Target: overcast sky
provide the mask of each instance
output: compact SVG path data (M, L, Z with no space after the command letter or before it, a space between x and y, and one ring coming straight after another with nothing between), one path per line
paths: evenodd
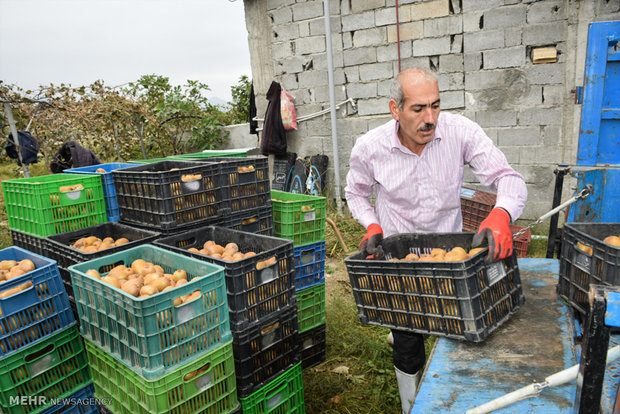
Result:
M73 86L88 85L101 78L107 86L114 86L137 80L141 75L154 74L169 77L172 84L183 84L188 79L197 80L207 84L211 89L210 97L217 97L227 101L231 100L230 87L237 84L241 75L246 75L251 79L250 59L242 0L0 0L0 79L9 84L15 84L25 89L36 88L41 85L69 83Z

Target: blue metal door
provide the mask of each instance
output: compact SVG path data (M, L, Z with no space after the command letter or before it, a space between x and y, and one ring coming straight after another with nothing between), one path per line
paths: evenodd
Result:
M610 22L591 23L589 30L585 71L584 96L582 108L577 164L582 165L591 165L620 164L620 93L620 20Z

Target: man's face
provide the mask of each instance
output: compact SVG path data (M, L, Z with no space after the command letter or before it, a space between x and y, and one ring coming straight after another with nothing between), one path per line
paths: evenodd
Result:
M420 154L424 146L434 138L436 126L440 111L440 104L439 91L437 83L433 81L425 79L418 80L417 82L412 82L410 78L404 78L402 87L404 100L402 111L394 100L390 100L390 110L394 119L400 122L398 134L402 144L411 150L415 153Z

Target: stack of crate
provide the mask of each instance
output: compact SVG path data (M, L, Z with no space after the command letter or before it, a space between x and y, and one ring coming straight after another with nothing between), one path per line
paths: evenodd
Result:
M69 267L80 321L80 333L84 339L95 386L95 395L111 403L102 409L117 413L145 414L175 412L233 413L239 410L224 272L222 267L179 254L149 244L145 244ZM129 268L138 258L159 266L169 275L180 269L186 272L188 282L153 295L136 297L100 279L87 275L90 269L97 270L103 278L115 267L122 265Z
M154 243L163 248L204 261L222 266L225 270L238 392L244 412L267 412L264 405L268 403L265 395L276 388L285 387L278 392L281 400L276 404L284 413L296 412L303 403L303 390L301 386L300 347L294 278L293 243L289 240L244 232L217 226L207 226L187 232L159 239ZM228 260L228 249L244 254L237 259ZM275 401L270 394L269 401Z
M302 348L302 368L307 369L324 361L326 356L325 267L325 233L326 199L322 197L290 193L273 190L271 192L273 210L274 232L277 237L293 240L294 246L295 280L299 326L300 340Z
M0 413L54 413L73 409L80 413L97 413L97 406L85 404L73 407L77 400L89 400L95 393L83 343L80 337L56 263L51 260L18 247L10 247L0 251L0 358ZM15 273L4 272L10 267L22 267L22 271Z

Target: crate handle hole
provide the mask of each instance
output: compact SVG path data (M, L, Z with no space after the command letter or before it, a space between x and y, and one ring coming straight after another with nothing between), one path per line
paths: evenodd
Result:
M37 351L27 355L24 360L29 363L34 361L50 353L55 349L55 345L53 344L48 344L48 345L41 349Z
M194 380L195 378L200 376L206 373L210 368L211 365L212 364L208 363L203 366L195 370L188 373L183 377L184 381L188 382Z

